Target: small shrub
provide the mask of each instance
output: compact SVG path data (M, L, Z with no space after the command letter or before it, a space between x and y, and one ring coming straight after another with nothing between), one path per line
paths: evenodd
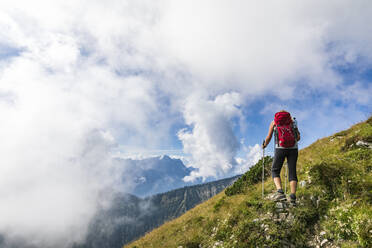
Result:
M350 137L345 140L345 144L341 147L341 151L345 151L349 150L353 148L356 148L356 144L359 139L359 137L357 136L354 136Z
M220 211L218 210L224 205L226 201L225 200L225 196L222 197L222 198L218 200L216 204L213 206L214 210L214 212Z
M181 244L182 247L187 248L199 248L200 244L201 244L202 238L201 236L194 236L196 237L192 237L188 240L182 243Z
M372 247L372 234L371 236L372 228L372 209L367 210L365 206L365 209L361 209L358 211L356 213L353 217L353 222L351 225L352 229L355 233L357 237L358 242L364 247Z
M304 222L295 222L291 223L284 221L278 222L274 222L270 220L264 220L255 222L249 221L245 221L239 224L237 231L238 246L233 247L287 247L289 243L296 244L296 247L306 247L306 233L307 229Z
M240 219L241 219L240 216L240 214L238 213L233 213L229 218L227 224L231 226L234 226L238 224Z
M333 137L339 137L346 136L348 134L348 130L344 130L344 131L339 132L333 135Z
M229 240L227 239L231 236L232 232L231 228L229 226L225 225L221 227L217 230L215 238L218 240L222 241Z
M247 201L246 204L247 207L252 207L256 210L257 210L261 208L262 208L263 203L261 199L261 201L259 200L250 200L252 201Z
M370 117L369 118L366 122L368 124L372 126L372 116Z
M195 223L201 223L203 221L204 217L203 216L199 216L195 218Z
M334 240L343 240L345 244L351 244L348 246L341 246L344 247L372 247L372 238L371 234L372 230L372 209L369 205L362 202L352 201L348 201L340 204L339 202L333 203L333 207L328 210L327 217L322 223L322 225L325 230L327 230L328 238Z
M243 221L239 224L237 232L237 239L239 243L240 241L240 247L262 247L266 239L262 233L263 231L260 225L262 223L254 222L250 221Z
M329 217L330 217L329 221L324 224L325 228L329 230L329 233L331 233L333 237L332 238L336 240L342 239L345 240L351 240L355 241L357 237L352 227L354 211L351 207L351 205L341 205L343 206L338 205L337 207L330 209L329 214L330 212Z
M309 176L311 177L312 183L316 185L321 186L327 191L327 198L331 200L343 193L343 187L341 187L343 180L347 180L348 177L351 176L352 172L351 168L343 164L321 162L321 163L312 166L309 171Z
M348 152L346 155L346 157L352 159L354 161L367 160L371 159L371 157L372 153L371 153L370 149L366 148L359 148Z
M216 218L210 219L208 218L206 222L206 223L205 227L208 233L211 234L213 232L213 228L216 227L218 222Z
M199 248L199 244L201 243L198 242L191 241L186 243L185 242L184 247L187 248Z
M358 134L360 137L360 139L366 142L372 142L372 124L370 123L366 124L362 125L362 126L359 133Z
M340 149L343 151L345 151L350 150L354 148L358 148L358 146L356 146L357 141L362 141L371 143L372 141L372 126L371 124L367 122L367 124L362 124L362 125L358 131L357 135L355 135L346 139L345 142L344 146ZM369 119L370 120L372 117Z
M248 208L247 208L245 203L242 203L234 210L233 211L227 222L227 224L231 226L235 226L242 220L249 220L253 218L253 212Z
M292 209L292 213L295 217L297 224L302 224L307 227L312 226L319 220L320 214L319 216L319 211L311 200L307 199L308 200L302 200L304 204L304 206Z

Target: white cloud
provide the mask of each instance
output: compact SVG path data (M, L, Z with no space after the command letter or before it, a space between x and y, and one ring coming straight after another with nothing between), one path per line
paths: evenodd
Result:
M122 80L103 68L93 66L86 70L81 71L73 78L64 70L63 74L46 72L43 64L26 57L14 59L11 65L3 71L0 88L1 92L10 92L11 104L2 102L0 106L2 127L0 131L0 136L4 142L0 144L3 161L0 178L1 197L0 216L0 232L17 239L21 236L38 247L43 245L51 247L68 246L71 242L83 239L90 219L95 214L96 206L103 202L102 192L119 189L123 191L130 190L130 180L123 183L120 176L125 168L118 168L111 160L110 151L117 141L113 136L119 132L112 127L118 125L130 134L125 136L129 139L141 139L139 143L147 141L151 143L154 136L150 132L151 113L157 113L155 100L151 94L152 87L147 80L139 77L130 77ZM157 135L162 135L160 129Z
M246 157L237 159L238 163L234 171L237 174L242 174L246 172L250 167L258 162L262 157L262 149L260 145L258 144L256 144L253 146L244 147L244 148L246 151ZM264 155L267 156L267 154Z
M4 161L4 166L1 167L1 190L0 195L2 202L0 209L0 216L1 222L0 231L13 241L19 239L25 239L28 243L36 246L55 247L68 247L72 241L78 241L83 239L90 220L95 214L96 206L103 204L103 200L109 200L109 195L104 198L100 195L104 189L110 190L115 185L120 186L120 168L116 168L107 155L107 150L111 142L100 132L92 132L87 136L88 140L81 140L79 148L73 143L66 143L56 137L51 140L44 134L39 135L38 130L33 127L34 136L26 130L24 135L31 135L26 142L21 143L19 138L13 137L16 144L7 143L2 145ZM0 136L5 137L3 131ZM67 147L72 144L76 147ZM75 148L74 153L70 150ZM53 142L54 147L50 147Z
M101 21L93 19L98 17L100 5L92 8L97 15L91 15L86 21L79 22L79 11L83 7L82 3L67 2L65 7L62 2L47 3L43 1L35 2L29 5L25 2L16 1L9 5L7 1L1 3L1 25L3 31L0 36L0 44L8 44L20 50L20 55L2 62L0 77L0 105L2 126L0 136L3 141L0 145L3 164L0 169L0 199L2 203L0 207L0 233L4 234L9 242L24 240L29 245L51 247L69 247L72 243L84 240L89 222L96 212L98 205L108 205L112 191L129 191L135 185L127 168L112 161L111 152L120 140L125 139L128 144L154 146L167 132L167 123L163 123L163 115L158 107L155 85L145 77L133 75L123 77L118 73L124 65L118 64L119 56L127 56L120 49L125 37L116 45L113 30L102 33L92 33ZM155 126L159 128L155 134L151 129ZM111 9L101 11L108 15ZM87 50L88 55L81 52L83 48ZM121 176L126 171L124 183ZM107 27L115 22L106 22ZM106 42L96 41L105 38Z
M312 84L319 86L324 82L333 83L337 82L337 78L328 66L328 58L325 52L326 47L323 39L326 31L326 21L318 23L311 23L312 16L308 14L301 16L306 12L315 13L292 1L271 1L267 2L251 1L205 1L201 3L196 1L184 1L180 3L172 3L159 25L164 34L165 45L173 55L186 65L193 73L203 80L204 87L215 90L225 90L234 89L247 95L272 91L280 96L286 93L288 98L294 86L294 81L302 77L312 81Z
M190 164L198 168L186 181L199 177L219 177L228 174L236 164L235 155L239 147L231 119L241 119L241 108L255 98L270 94L285 100L307 96L313 91L334 94L329 102L339 97L345 102L356 102L364 106L371 105L365 93L371 89L354 81L347 87L334 67L358 63L361 68L371 66L372 57L371 2L363 1L244 1L153 1L149 0L131 1L42 1L13 0L0 2L0 46L15 49L16 53L5 58L0 57L0 109L2 166L0 170L0 201L17 194L2 207L0 230L16 237L33 237L29 242L56 244L63 240L77 241L84 236L86 224L94 212L96 202L101 200L98 192L117 186L116 167L109 159L112 147L118 145L135 149L150 150L170 142L170 126L182 123L181 114L191 129L178 132L185 151L191 155ZM289 106L306 124L302 126L311 133L310 120L314 113L324 124L317 130L344 127L349 115L359 118L361 114L354 105L343 108L322 108L327 105L318 103L315 108L305 109ZM255 146L248 151L247 165L256 159L257 152ZM341 122L334 125L330 122L333 118ZM57 199L57 191L66 201ZM128 175L128 184L122 187L130 187L131 181ZM45 207L51 210L45 217ZM70 233L79 229L75 237ZM17 207L28 205L26 210ZM60 217L53 217L56 211Z
M199 96L193 96L187 99L184 112L186 123L191 126L192 130L183 129L177 134L183 144L185 152L191 155L192 159L191 165L199 170L192 171L190 175L184 178L185 181L193 181L200 177L204 180L210 177L220 177L230 172L230 171L236 163L234 156L239 148L239 144L232 128L231 121L232 117L239 117L240 113L238 107L241 103L240 95L235 92L217 96L214 100L207 100Z
M369 85L364 85L358 81L353 84L345 86L343 86L341 90L340 88L335 95L335 97L339 97L339 99L350 104L355 105L359 104L362 105L367 105L365 106L371 105L372 101L370 95L372 91L372 83L369 83Z

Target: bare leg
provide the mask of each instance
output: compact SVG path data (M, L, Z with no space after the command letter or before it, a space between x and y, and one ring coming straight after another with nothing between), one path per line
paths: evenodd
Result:
M276 190L282 189L281 182L281 178L279 177L275 177L273 178L276 188L278 189Z
M290 185L291 191L292 194L296 194L297 182L298 181L292 180L294 181L290 181Z

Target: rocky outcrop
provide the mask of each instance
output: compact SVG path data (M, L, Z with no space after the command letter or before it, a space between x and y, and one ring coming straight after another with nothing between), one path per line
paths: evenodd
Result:
M275 222L286 222L290 224L295 220L294 214L290 211L293 206L289 202L287 198L287 201L276 202L274 210L271 214L269 211L266 215L262 216L262 218L254 220L255 221L261 221L272 218ZM321 231L318 225L314 225L314 230L315 234L314 234L312 239L308 241L307 245L310 247L321 248L325 247L326 248L340 248L339 246L335 245L325 237L327 232ZM295 248L297 246L288 240L283 240L282 243L283 247L291 248ZM273 200L274 196L274 192L266 197L267 200ZM313 205L319 205L316 203L320 200L315 197L311 197L315 204ZM263 226L265 231L269 231L269 225ZM301 207L301 198L298 201L298 207Z
M364 147L367 148L372 149L372 143L361 140L360 140L356 142L356 146L360 147Z

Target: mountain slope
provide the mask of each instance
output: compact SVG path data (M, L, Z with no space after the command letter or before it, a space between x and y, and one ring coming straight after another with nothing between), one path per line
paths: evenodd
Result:
M299 186L297 195L298 199L298 206L294 208L289 207L285 204L279 205L270 200L270 193L274 191L274 186L271 179L265 180L265 199L261 199L261 190L259 171L262 161L256 164L231 187L205 202L197 206L180 217L161 226L126 247L180 247L186 248L199 247L338 247L372 247L372 118L353 126L349 129L319 140L308 147L300 151L298 165ZM266 159L265 167L270 168L270 161Z
M148 197L143 199L130 194L118 195L109 209L101 210L90 225L88 236L85 244L74 245L74 248L110 248L121 247L132 240L141 236L164 223L179 216L196 205L210 198L220 192L235 181L239 176L232 177L207 183L191 186L189 186Z

